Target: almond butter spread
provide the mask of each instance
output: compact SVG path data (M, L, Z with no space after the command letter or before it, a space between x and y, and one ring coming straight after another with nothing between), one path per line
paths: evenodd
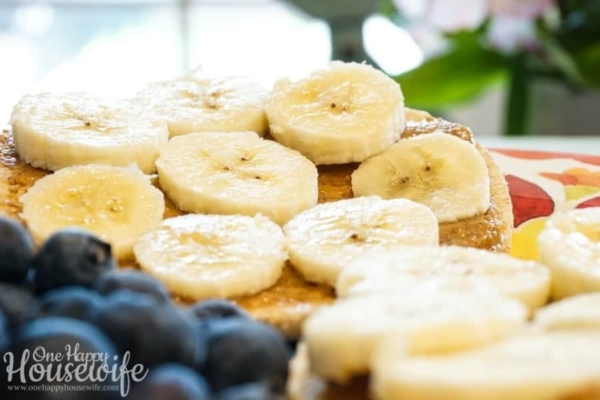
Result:
M308 283L288 264L281 278L276 285L256 295L234 299L257 318L277 326L290 337L299 337L302 320L316 307L334 301L334 292L332 288ZM461 221L440 226L440 242L444 244L454 244L489 249L496 251L505 251L509 249L512 223L512 211L504 177L491 160L484 149L479 147L488 164L492 186L492 206L485 214ZM1 201L0 212L18 219L21 208L19 198L35 181L49 173L24 164L18 157L10 131L5 130L0 137L0 197ZM349 164L336 166L319 166L319 202L327 202L352 197L351 174L359 164ZM403 136L407 137L437 130L442 130L469 141L473 140L472 134L467 128L438 119L430 119L417 123L409 123ZM166 201L165 218L181 214L171 202Z

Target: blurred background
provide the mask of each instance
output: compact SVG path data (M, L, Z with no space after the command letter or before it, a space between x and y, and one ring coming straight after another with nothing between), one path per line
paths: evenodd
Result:
M22 94L47 90L85 90L113 97L130 96L151 80L170 79L199 64L209 71L251 76L268 88L283 76L300 77L334 59L370 62L400 82L408 104L469 125L480 136L524 135L547 136L595 136L600 132L600 0L67 0L0 0L0 122L8 121L11 109Z

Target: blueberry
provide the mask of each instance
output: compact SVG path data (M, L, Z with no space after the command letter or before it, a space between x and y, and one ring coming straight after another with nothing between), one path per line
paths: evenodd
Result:
M287 342L288 349L290 353L291 357L293 357L296 353L299 341L298 339L288 339Z
M64 287L66 288L55 289L44 294L40 299L36 315L38 317L57 316L83 320L87 320L103 305L104 299L97 293L89 289L82 287Z
M81 286L92 287L103 274L115 268L115 264L110 245L104 242L92 234L85 231L73 228L68 228L57 232L48 238L43 244L33 261L34 276L33 281L36 292L41 293L57 288L67 286Z
M16 333L12 344L0 363L2 367L0 398L47 400L75 400L83 398L93 400L103 400L115 398L118 393L118 381L113 381L110 374L101 375L101 370L112 371L118 366L115 359L116 351L113 345L98 329L87 323L67 318L50 317L36 320L23 325ZM33 385L44 388L30 391L3 393L1 391L7 390L7 384L18 385ZM95 389L82 392L78 387L96 385ZM10 377L7 367L16 372ZM60 379L55 376L59 371L62 375ZM24 374L19 374L22 367Z
M209 388L205 380L192 369L179 364L164 364L150 372L147 377L132 390L131 394L128 398L131 400L208 400L211 398Z
M92 322L103 331L115 344L122 353L129 352L132 364L141 364L149 368L156 366L163 363L176 362L194 366L202 362L205 356L205 347L198 334L194 322L178 309L170 303L159 303L149 296L128 291L120 291L114 293L106 298L105 305L92 316Z
M218 299L209 299L211 300L199 301L190 307L190 311L200 320L204 320L212 318L222 318L237 317L250 318L248 314L240 307L229 301Z
M141 271L133 269L127 270L117 270L109 272L100 278L95 287L100 294L108 294L118 290L124 289L145 294L152 296L159 301L170 301L169 292L163 284L147 274Z
M14 328L32 319L33 319L37 305L37 301L33 294L24 288L23 287L6 283L0 283L0 310L4 312L6 316L8 324L11 328Z
M283 400L283 395L276 395L270 392L267 386L259 383L250 383L237 386L233 386L223 390L216 395L216 400Z
M218 391L231 386L255 382L261 382L276 390L283 390L287 379L288 369L289 353L285 339L277 330L265 324L250 319L240 318L229 318L225 319L210 319L204 325L208 354L202 371L214 391Z
M24 283L34 254L34 246L31 237L25 228L20 224L14 220L0 215L0 281L18 284Z
M0 310L0 355L3 355L10 343L9 326L8 321L5 315Z

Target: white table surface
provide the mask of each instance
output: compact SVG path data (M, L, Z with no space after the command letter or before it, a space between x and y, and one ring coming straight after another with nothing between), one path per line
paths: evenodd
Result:
M544 151L574 153L596 155L600 156L600 136L596 137L546 137L542 136L522 137L483 137L476 138L487 148L495 148L516 149Z

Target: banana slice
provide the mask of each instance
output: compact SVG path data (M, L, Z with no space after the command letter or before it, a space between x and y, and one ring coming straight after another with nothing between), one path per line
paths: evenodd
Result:
M298 152L284 147L273 141L261 139L255 132L238 132L234 133L195 133L172 139L165 148L156 163L161 187L169 197L181 210L194 213L229 214L239 214L252 216L261 213L269 217L279 224L283 224L299 213L317 204L318 198L318 173L316 167Z
M368 373L372 355L381 339L391 335L397 341L403 342L407 350L415 354L445 353L478 347L500 339L513 332L524 324L527 318L527 310L522 304L515 300L493 296L409 290L410 291L342 299L333 305L316 310L307 320L303 328L303 339L308 346L311 367L316 374L339 383L345 383L354 376Z
M538 250L540 261L550 269L552 277L552 298L556 300L582 293L600 291L600 208L585 208L556 214L547 221L545 229L538 235Z
M495 253L478 249L454 246L444 246L436 248L414 247L369 253L359 258L341 272L338 278L336 288L338 296L343 297L385 292L395 292L417 287L464 292L492 293L520 300L532 311L546 304L550 288L550 275L547 268L534 262L516 259L506 254Z
M363 162L352 175L352 189L355 196L378 195L385 199L406 198L423 204L431 208L440 223L456 221L485 213L490 206L490 179L485 161L473 144L442 132L435 132L401 140L386 151Z
M376 196L342 200L321 204L300 214L285 225L284 230L291 263L308 281L328 284L334 287L340 271L354 259L366 251L383 249L405 245L437 246L439 242L439 227L434 215L427 207L405 199L383 200Z
M285 79L276 82L266 106L271 135L279 142L288 147L298 150L316 164L341 164L353 162L360 162L373 155L380 153L399 139L405 125L404 108L404 99L399 85L385 74L368 65L335 61L330 63L328 68L316 71L306 78L295 82Z
M178 79L151 83L134 97L133 103L167 122L171 137L187 134L193 132L224 132L253 131L262 136L267 132L268 128L264 107L268 94L266 90L256 83L244 77L213 77L203 74L199 68Z
M429 113L425 111L405 107L405 113L406 121L417 122L434 119L434 117Z
M534 320L534 324L538 327L549 330L572 329L600 329L600 292L577 295L551 304L538 310L535 315Z
M539 400L600 399L600 335L596 332L575 332L571 331L517 335L484 349L442 357L408 357L403 344L389 338L381 343L374 357L371 385L376 400Z
M134 250L136 259L143 270L161 280L174 294L190 300L199 300L209 298L222 298L254 294L275 284L281 275L287 256L284 247L284 239L281 228L267 218L259 215L254 217L234 215L227 216L217 215L186 215L164 220L161 225L144 235L136 244Z
M44 93L24 96L14 108L11 121L15 145L20 158L25 162L37 168L54 171L68 166L90 164L103 164L117 166L127 166L134 163L145 173L152 173L156 172L155 161L159 155L161 147L168 141L168 132L166 124L130 111L126 105L117 103L110 103L93 95L85 93L69 93L61 94Z
M142 234L155 227L162 221L165 205L163 194L151 184L150 177L145 175L136 167L119 167L89 164L89 165L67 167L40 179L19 198L24 208L21 215L36 242L40 244L55 231L68 227L77 227L88 230L111 244L113 253L119 259L131 258L134 244Z

